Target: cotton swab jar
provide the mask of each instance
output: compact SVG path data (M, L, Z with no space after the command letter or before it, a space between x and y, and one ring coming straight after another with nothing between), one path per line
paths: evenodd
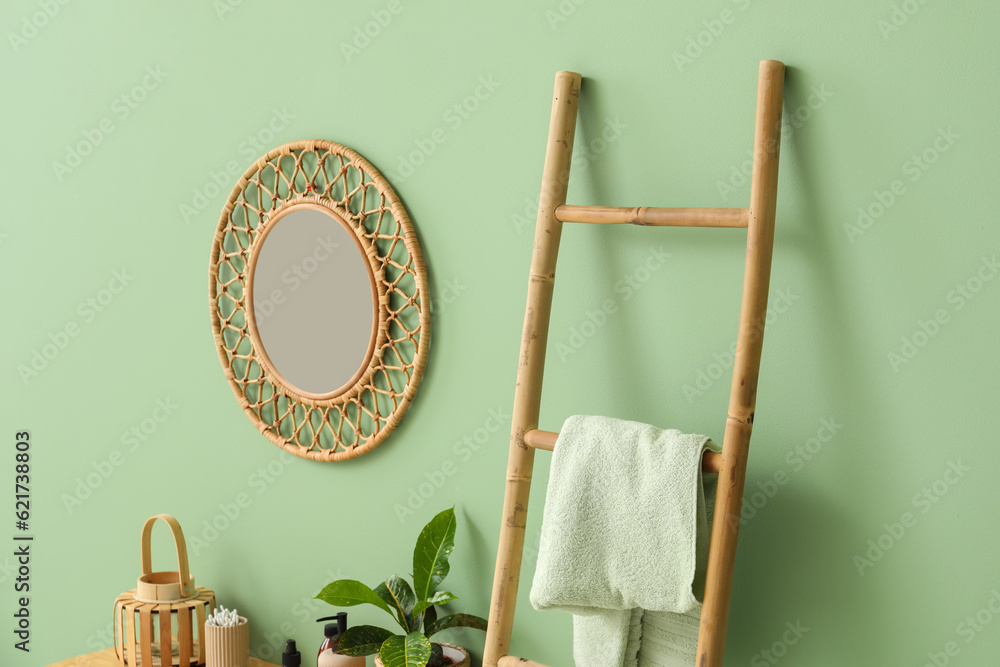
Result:
M249 624L246 618L239 616L235 609L228 610L223 606L218 606L206 620L205 625L206 655L206 667L249 667Z

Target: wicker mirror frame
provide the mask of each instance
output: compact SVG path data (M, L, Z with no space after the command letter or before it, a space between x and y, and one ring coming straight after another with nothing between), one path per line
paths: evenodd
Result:
M224 206L213 242L209 278L211 320L215 342L225 375L240 405L257 428L273 443L299 457L323 461L336 461L357 457L382 443L396 427L413 398L423 373L430 341L430 313L426 268L409 218L392 187L370 163L350 148L326 140L292 142L274 149L257 160L238 181ZM252 307L253 272L258 254L268 233L284 215L301 208L321 209L350 231L369 267L376 318L365 362L348 383L325 395L301 391L286 380L268 359L257 330Z

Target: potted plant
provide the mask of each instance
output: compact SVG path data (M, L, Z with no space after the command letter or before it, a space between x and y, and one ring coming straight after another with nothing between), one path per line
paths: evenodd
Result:
M442 630L458 627L468 627L486 630L487 621L477 616L461 613L438 617L437 607L457 599L452 593L436 590L450 571L449 558L454 546L456 523L454 509L450 508L436 515L421 531L413 552L413 587L402 577L393 575L373 589L356 580L338 580L327 585L316 597L334 606L342 607L371 604L388 612L403 630L401 634L377 626L361 625L349 628L340 639L339 652L353 656L376 655L376 664L385 667L442 667L453 665L468 667L470 661L468 652L459 647L439 642L433 642L429 639Z

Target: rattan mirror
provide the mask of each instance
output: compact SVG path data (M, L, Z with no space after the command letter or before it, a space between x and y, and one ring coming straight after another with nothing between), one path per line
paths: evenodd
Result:
M427 356L430 314L425 266L409 219L391 186L362 156L339 144L316 140L286 144L261 157L238 181L223 210L212 247L210 270L210 305L214 338L226 377L239 402L256 427L275 444L298 456L328 462L356 457L379 445L396 427L416 392Z

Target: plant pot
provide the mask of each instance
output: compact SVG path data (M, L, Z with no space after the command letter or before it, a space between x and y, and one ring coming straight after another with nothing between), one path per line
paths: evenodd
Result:
M445 656L453 659L453 667L471 667L471 659L469 654L464 648L454 645L442 642L433 642L442 646L443 652ZM376 667L384 667L379 655L376 653L374 657Z
M221 627L205 624L206 660L206 667L250 667L249 656L249 625L247 619L241 616L238 625L230 627Z

